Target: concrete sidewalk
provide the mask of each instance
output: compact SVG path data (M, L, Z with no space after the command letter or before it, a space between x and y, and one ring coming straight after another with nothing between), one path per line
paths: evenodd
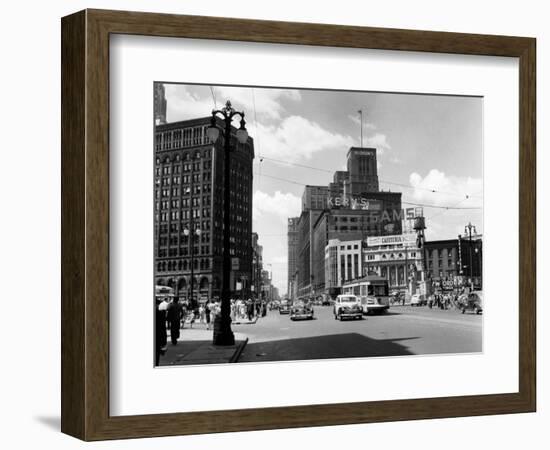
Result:
M257 322L258 318L259 317L254 317L250 320L248 320L248 318L244 317L246 318L234 318L236 319L232 320L232 324L254 324Z
M231 346L217 346L212 344L213 330L184 328L180 330L180 336L177 345L172 345L169 335L166 354L160 356L160 366L189 365L218 364L236 363L248 341L248 337L241 333L234 333L235 337L235 345Z

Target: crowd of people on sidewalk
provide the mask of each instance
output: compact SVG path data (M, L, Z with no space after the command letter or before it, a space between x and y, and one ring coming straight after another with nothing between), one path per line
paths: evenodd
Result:
M428 297L428 307L431 308L435 307L444 310L450 309L451 307L455 305L458 298L458 294L452 295L454 294L442 294L436 293Z
M159 362L160 356L165 353L168 340L168 335L167 330L170 330L170 338L172 345L177 345L180 335L180 330L184 329L186 324L190 328L197 324L205 326L207 330L212 329L216 317L221 311L221 304L217 301L207 301L194 306L187 302L180 301L175 297L158 297L156 300L156 337L155 342L156 352L156 366ZM251 322L262 316L265 316L267 311L266 303L252 300L231 299L230 314L232 322L241 322L246 320Z

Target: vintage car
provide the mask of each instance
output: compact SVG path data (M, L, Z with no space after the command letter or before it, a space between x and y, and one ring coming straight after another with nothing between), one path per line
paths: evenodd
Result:
M384 313L390 308L389 301L389 297L361 296L360 301L362 310L364 315L379 313Z
M357 296L349 294L338 295L335 301L334 306L333 312L335 320L342 320L345 318L362 319L363 315L363 310L359 299Z
M483 291L473 291L468 294L461 295L457 302L458 306L463 314L467 311L475 312L476 314L480 314L483 310Z
M290 320L307 319L313 319L314 313L313 306L309 303L301 301L297 301L291 306L290 311Z
M282 301L279 306L279 314L290 314L291 305L290 302L286 301Z
M415 294L411 296L410 306L420 306L427 305L427 300L425 295L423 294Z

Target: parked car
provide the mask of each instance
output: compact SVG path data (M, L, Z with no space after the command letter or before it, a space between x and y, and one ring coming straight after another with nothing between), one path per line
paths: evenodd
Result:
M475 312L476 314L480 314L483 310L483 291L474 291L467 294L465 294L459 297L458 302L459 307L463 314L467 311Z
M411 298L410 305L413 306L422 306L427 304L426 296L423 294L414 294Z
M377 313L383 313L387 311L390 307L389 302L389 297L361 296L360 300L362 311L365 315Z
M349 294L338 295L335 301L334 306L333 312L335 320L342 320L345 318L362 319L363 312L359 298L357 296Z
M300 301L294 303L290 309L290 320L305 319L313 319L314 315L314 310L312 304Z

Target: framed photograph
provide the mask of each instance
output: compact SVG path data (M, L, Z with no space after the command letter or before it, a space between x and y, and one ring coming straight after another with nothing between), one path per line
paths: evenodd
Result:
M536 213L535 38L526 38L97 10L87 10L62 18L62 431L85 441L526 412L536 409Z

